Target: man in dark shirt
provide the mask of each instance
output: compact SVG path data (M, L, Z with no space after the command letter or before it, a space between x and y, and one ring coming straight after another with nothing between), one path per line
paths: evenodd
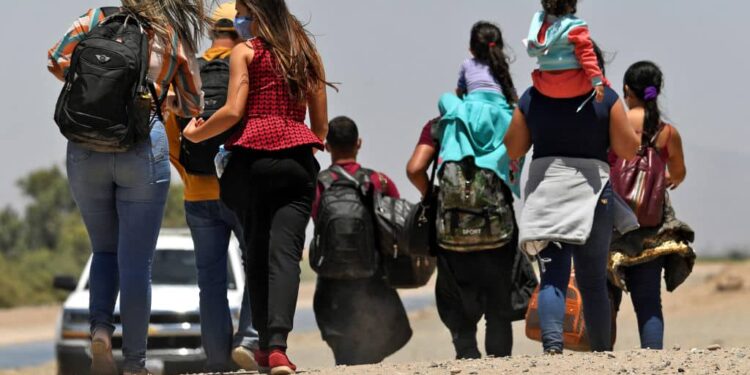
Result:
M353 280L335 280L318 277L314 299L314 310L317 322L323 338L332 349L337 365L357 365L378 363L404 346L411 337L412 333L404 307L396 291L385 283L382 272L378 271L372 278ZM333 164L341 167L348 173L353 175L362 168L357 162L357 154L362 144L356 124L350 119L345 117L337 117L330 122L326 148L331 154ZM370 176L372 188L386 195L398 198L399 194L395 184L384 174L373 171ZM324 188L322 184L318 184L312 215L316 217ZM330 171L324 171L320 173L333 173Z

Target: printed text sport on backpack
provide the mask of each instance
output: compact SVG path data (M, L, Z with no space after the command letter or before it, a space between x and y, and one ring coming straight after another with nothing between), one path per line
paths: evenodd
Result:
M374 276L379 268L379 259L376 247L374 218L371 209L365 202L370 185L369 178L370 171L361 168L353 177L337 165L321 173L318 180L324 187L320 200L315 226L315 235L310 248L310 265L320 277L341 280L363 279Z
M161 118L159 111L161 101L156 96L156 89L147 77L149 65L149 42L145 26L135 15L117 8L102 8L106 18L86 35L75 48L62 92L58 99L55 112L55 120L62 134L68 139L94 151L109 152L121 152L129 150L137 143L147 138L150 132L152 101L156 101L157 115Z
M201 117L206 120L224 106L226 102L229 79L229 64L228 59L216 59L209 61L199 57L200 73L204 95L204 111ZM219 149L234 132L236 127L232 128L217 136L199 143L194 143L182 137L180 147L180 163L185 169L187 173L195 175L216 175L216 170L214 160ZM191 119L179 119L180 131L184 130Z
M443 165L440 178L440 189L438 197L437 236L440 247L446 250L460 252L468 252L498 249L511 241L515 229L512 210L504 195L502 180L492 171L475 167L471 159L467 158L460 162L447 162Z

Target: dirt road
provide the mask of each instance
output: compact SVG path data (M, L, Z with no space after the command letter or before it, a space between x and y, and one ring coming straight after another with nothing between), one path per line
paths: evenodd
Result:
M293 333L290 339L290 356L298 364L316 374L350 373L357 374L494 374L503 372L537 374L562 373L669 374L750 374L750 324L746 321L750 307L750 262L740 263L700 263L686 283L674 293L663 293L663 301L666 325L665 347L670 349L660 352L631 351L639 345L636 320L629 299L626 294L618 321L618 340L615 354L568 354L557 357L541 357L541 344L525 339L522 321L514 324L514 357L510 359L480 360L457 363L449 361L454 355L449 334L440 321L434 308L410 314L414 336L407 346L378 366L351 368L333 368L333 357L317 332ZM35 335L51 338L56 313L54 308L42 308L32 314L35 309L0 313L0 339L5 339L5 332L14 332L16 339L29 339ZM740 290L718 292L716 288L718 281L733 275L745 282ZM0 375L54 374L54 364L43 367L13 371L0 371ZM309 306L312 287L308 285L302 288L300 304ZM716 343L724 348L713 352L706 349ZM35 321L32 325L24 321L24 315ZM480 344L483 339L483 327L480 327Z

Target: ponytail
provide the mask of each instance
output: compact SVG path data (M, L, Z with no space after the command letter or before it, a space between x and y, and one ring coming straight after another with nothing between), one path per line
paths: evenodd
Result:
M648 61L643 61L633 64L625 73L624 83L629 89L629 94L633 95L644 103L645 117L644 119L642 141L644 145L650 142L657 134L661 126L662 120L661 111L659 107L658 98L662 91L664 82L662 70L655 63Z
M500 85L507 102L512 105L518 101L516 90L510 73L508 59L505 54L502 47L495 45L489 47L489 65L493 76Z
M504 43L500 29L495 25L489 22L481 21L472 26L470 45L472 52L477 60L488 65L494 78L501 87L502 92L508 104L514 105L518 99L515 87L510 73L509 64L509 60L504 51Z
M661 114L657 99L645 101L644 107L645 111L644 124L642 140L643 144L649 143L656 135L660 128L662 120L661 118Z

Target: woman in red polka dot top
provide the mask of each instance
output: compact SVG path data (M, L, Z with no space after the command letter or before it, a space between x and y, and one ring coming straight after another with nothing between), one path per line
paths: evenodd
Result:
M248 40L233 49L230 60L230 80L227 104L206 121L194 120L185 128L183 136L194 142L200 142L223 133L240 122L235 133L230 137L225 146L232 154L220 180L222 200L237 214L242 225L247 246L246 263L247 286L250 294L253 322L259 334L259 350L254 353L260 367L269 367L273 375L292 374L296 368L286 356L287 338L292 326L299 285L300 266L306 226L310 217L319 166L313 154L322 147L327 133L327 109L326 86L334 87L326 81L322 60L304 27L289 11L283 0L241 0L236 2L237 14L235 25L240 36ZM310 128L303 122L309 109Z

